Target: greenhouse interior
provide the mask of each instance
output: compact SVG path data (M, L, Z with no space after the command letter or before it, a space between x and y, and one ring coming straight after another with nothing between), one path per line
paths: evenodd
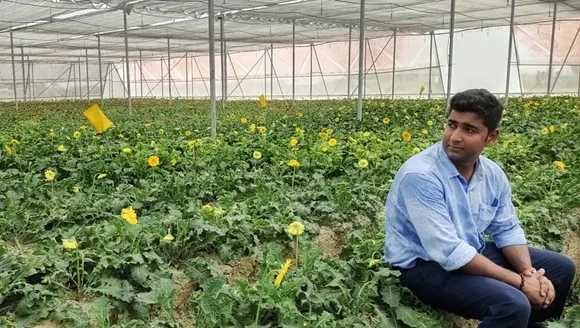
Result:
M549 251L568 272L564 280L550 262L517 271L513 260L503 266L518 281L509 288L520 297L528 282L546 289L542 304L530 298L519 310L532 313L510 326L562 328L580 328L580 280L569 275L580 262L580 0L0 0L0 328L85 328L346 327L455 328L495 327L489 320L490 313L460 313L465 301L442 309L420 297L402 282L402 269L388 261L389 222L401 219L389 211L396 194L410 213L420 206L413 197L430 197L434 181L411 183L414 194L401 192L401 172L431 155L456 133L482 148L472 166L450 161L456 188L466 195L461 208L486 249L501 238L485 229L509 217L516 231L520 226L532 255ZM438 216L420 214L415 231L426 242L436 240L438 227L453 235L451 226L421 221ZM450 115L477 114L478 132L452 132ZM496 112L482 115L480 105L460 111L452 109L453 100L475 94ZM462 295L496 291L477 284L460 290ZM449 295L438 289L423 296L434 299ZM449 264L433 246L426 253ZM498 175L481 187L492 167ZM437 201L447 201L448 189L437 194ZM410 238L398 244L410 247Z

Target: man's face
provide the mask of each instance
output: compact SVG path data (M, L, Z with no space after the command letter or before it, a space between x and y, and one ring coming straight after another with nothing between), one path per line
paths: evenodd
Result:
M476 113L470 112L462 113L452 110L448 117L447 125L444 132L442 143L445 151L449 158L456 164L465 165L470 164L476 160L483 150L485 146L491 146L496 140L498 136L499 130L491 131L485 126L483 121Z

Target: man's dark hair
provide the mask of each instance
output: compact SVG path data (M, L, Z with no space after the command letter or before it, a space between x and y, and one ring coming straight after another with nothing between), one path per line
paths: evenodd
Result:
M495 96L486 89L470 89L456 94L451 98L450 103L449 113L453 110L463 113L464 112L475 112L483 121L485 126L491 131L495 130L498 127L502 117L503 110L503 106Z

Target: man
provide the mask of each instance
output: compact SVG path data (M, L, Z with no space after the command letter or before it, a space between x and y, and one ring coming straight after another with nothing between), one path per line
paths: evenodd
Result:
M511 199L511 191L507 177L498 165L481 154L485 147L493 146L498 137L503 108L495 96L485 90L469 90L456 94L451 100L447 124L441 141L409 159L398 171L388 195L386 205L386 229L385 260L401 271L400 281L424 303L470 319L482 321L479 327L508 328L542 327L541 321L560 318L575 272L575 265L569 258L554 252L528 247L525 235L518 221ZM490 234L494 242L485 242L481 233Z

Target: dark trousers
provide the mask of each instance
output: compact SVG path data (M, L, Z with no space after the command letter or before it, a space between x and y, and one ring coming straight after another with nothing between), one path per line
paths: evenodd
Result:
M576 268L574 262L569 258L558 253L529 247L533 267L537 269L542 268L546 270L545 276L551 281L555 288L556 298L548 308L539 310L532 309L529 300L521 291L501 281L486 277L464 274L458 271L448 272L435 262L424 261L420 260L415 267L408 269L401 269L401 284L408 288L424 303L433 307L442 309L468 319L477 319L481 321L480 328L488 327L499 328L525 328L539 322L549 319L557 319L561 316L575 273ZM512 269L500 250L492 243L488 242L482 254L498 265L508 269Z

